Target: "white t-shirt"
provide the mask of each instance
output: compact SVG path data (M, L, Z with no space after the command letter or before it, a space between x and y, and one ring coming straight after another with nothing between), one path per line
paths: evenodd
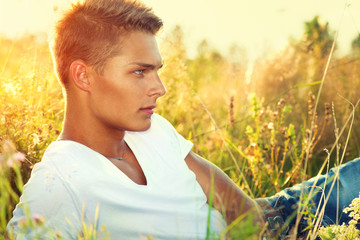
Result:
M154 113L150 129L143 132L126 132L124 139L135 155L146 177L147 185L137 185L106 158L93 150L79 143L72 141L58 141L51 143L45 153L41 162L35 165L30 179L24 188L24 192L19 203L14 211L14 215L8 226L14 225L17 232L17 222L24 217L24 206L29 206L31 215L40 215L45 217L47 226L59 232L67 239L74 239L81 228L81 220L87 224L95 226L100 231L102 224L106 227L111 239L139 239L151 236L155 239L205 239L208 225L212 234L218 235L226 227L224 219L220 213L214 209L209 210L206 197L194 174L188 167L184 160L192 147L192 143L180 136L168 121ZM23 235L19 233L18 238L27 238L31 239L31 235ZM207 219L210 211L210 225Z

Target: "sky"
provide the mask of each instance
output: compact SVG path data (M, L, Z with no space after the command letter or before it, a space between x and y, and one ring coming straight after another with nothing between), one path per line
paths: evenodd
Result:
M331 31L339 30L338 44L339 52L346 53L350 48L350 43L360 32L360 0L180 0L143 0L148 6L152 7L154 11L164 22L164 28L159 35L160 39L171 31L176 25L180 25L184 32L185 42L190 56L195 54L197 46L205 38L210 45L224 54L228 54L231 45L236 44L244 48L251 58L257 58L266 51L276 52L284 48L290 36L299 40L304 28L304 22L310 20L317 15L324 21L328 21ZM19 36L26 32L34 33L41 32L48 32L56 18L54 11L55 6L61 9L69 5L69 0L0 0L0 33L10 37Z

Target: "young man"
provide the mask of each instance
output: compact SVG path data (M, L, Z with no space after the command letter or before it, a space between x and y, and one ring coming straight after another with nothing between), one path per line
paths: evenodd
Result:
M45 218L45 227L57 232L66 239L73 239L84 230L82 223L100 228L103 224L112 239L138 239L142 237L151 236L157 239L204 239L207 235L218 236L226 226L239 216L251 214L256 224L262 225L262 217L256 202L247 196L219 169L191 151L192 143L181 137L167 121L153 112L158 98L164 95L166 91L158 75L158 71L162 66L162 61L154 35L162 26L161 20L139 2L120 0L111 1L88 0L75 4L58 23L53 48L53 54L57 73L64 90L66 101L66 110L63 130L58 139L49 146L41 162L34 167L31 178L24 188L24 192L9 224L9 229L15 231L17 235L32 238L36 235L51 234L40 228L33 229L21 228L21 221L26 217L28 208L30 216L39 215ZM213 209L208 205L213 190Z
M138 239L149 236L159 239L204 239L208 236L219 236L234 219L251 215L260 233L263 229L263 215L257 203L265 210L266 219L271 230L282 224L281 216L289 221L295 211L293 207L298 202L302 186L311 189L314 179L284 191L272 198L254 201L246 195L218 168L191 151L192 143L180 136L168 121L153 112L158 98L165 94L165 89L157 73L162 66L162 62L154 35L162 26L161 20L139 2L120 0L85 0L84 3L77 3L58 21L53 47L53 55L58 76L64 90L66 101L66 110L63 130L58 140L50 144L40 163L36 164L8 226L10 232L14 231L18 238L34 239L38 236L48 239L56 238L59 234L65 239L74 239L89 232L89 225L99 233L104 224L111 239ZM360 161L354 161L340 168L341 190L340 207L346 207L359 192L354 174L360 171ZM333 191L324 215L326 224L335 222L337 191ZM42 215L45 219L45 226L32 228L24 225L24 219ZM320 177L315 185L324 187L326 195L331 191L325 183L328 177L337 172L335 168L329 175ZM313 199L315 208L321 205L322 194L318 190ZM284 236L287 232L285 226L281 231ZM306 220L301 220L301 226L306 226ZM340 221L348 221L345 215Z

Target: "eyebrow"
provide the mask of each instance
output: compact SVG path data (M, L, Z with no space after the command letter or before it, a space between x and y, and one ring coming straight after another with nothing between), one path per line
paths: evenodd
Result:
M134 62L129 64L130 65L136 65L146 68L152 69L152 70L157 68L158 69L162 68L163 67L163 63L162 62L160 66L158 66L151 64L144 63L138 62Z

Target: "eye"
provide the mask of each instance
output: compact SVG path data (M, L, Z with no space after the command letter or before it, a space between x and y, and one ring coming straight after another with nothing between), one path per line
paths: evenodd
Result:
M143 75L144 70L136 70L133 72L137 75Z

